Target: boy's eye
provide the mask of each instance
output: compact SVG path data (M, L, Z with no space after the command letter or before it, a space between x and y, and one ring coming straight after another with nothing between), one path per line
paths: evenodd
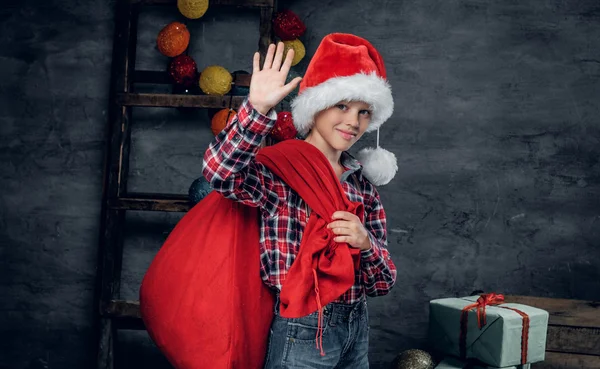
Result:
M362 115L369 116L371 115L371 111L367 110L361 110L360 113Z
M343 111L347 109L347 106L343 104L337 104L336 107Z

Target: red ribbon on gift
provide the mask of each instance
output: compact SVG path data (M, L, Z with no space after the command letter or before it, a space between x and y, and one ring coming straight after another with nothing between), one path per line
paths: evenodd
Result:
M477 308L477 318L478 326L480 330L486 325L486 306L494 306L504 303L504 295L493 293L488 294L482 294L475 303L466 306L462 309L460 321L460 330L459 343L460 355L463 360L466 359L466 341L467 335L468 313L473 309ZM523 326L521 340L521 364L527 363L528 340L530 321L529 316L525 313L517 309L508 307L500 307L506 309L513 310L523 317Z

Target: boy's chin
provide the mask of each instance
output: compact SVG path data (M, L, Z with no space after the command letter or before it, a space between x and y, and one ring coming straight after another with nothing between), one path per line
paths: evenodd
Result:
M356 142L350 142L339 140L332 140L332 142L330 142L330 146L336 150L339 151L346 151L350 149L353 145Z

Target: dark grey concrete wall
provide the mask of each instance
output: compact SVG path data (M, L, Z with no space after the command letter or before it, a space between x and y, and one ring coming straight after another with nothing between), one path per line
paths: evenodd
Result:
M389 296L370 300L372 329L371 360L374 368L384 368L400 350L424 346L429 299L465 295L476 289L507 293L600 300L600 46L600 8L597 1L374 1L281 1L301 16L309 28L303 39L310 56L325 33L350 31L370 39L383 53L396 101L394 117L383 127L382 145L398 155L400 171L394 182L380 189L389 217L389 246L399 270L397 286ZM2 5L0 43L1 220L0 227L0 368L89 368L94 364L92 306L99 218L103 154L114 15L112 1L27 0ZM200 175L201 155L211 138L206 112L165 109L135 109L130 190L185 193L190 183ZM201 21L191 22L193 55L201 68L218 63L231 70L250 68L258 30L257 15L235 12L209 13ZM124 265L122 297L135 299L143 273L180 214L129 213ZM153 46L156 34L165 23L178 17L176 9L147 10L141 15L137 66L141 69L163 69L167 61ZM121 334L120 362L130 367L164 367L164 363L143 331ZM308 58L295 68L302 72ZM373 136L359 145L373 144Z

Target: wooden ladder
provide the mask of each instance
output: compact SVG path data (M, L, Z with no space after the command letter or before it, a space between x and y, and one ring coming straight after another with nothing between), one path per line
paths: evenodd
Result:
M100 236L98 252L97 279L97 289L95 301L98 337L97 348L97 369L111 369L115 367L114 359L115 339L118 329L145 329L140 317L139 302L120 300L120 284L123 253L123 236L126 210L149 211L184 212L191 208L187 195L148 193L131 193L127 191L127 184L130 148L132 107L144 107L238 108L245 96L219 96L135 93L133 87L134 83L169 83L166 72L135 71L138 17L142 6L151 5L176 5L176 0L116 0L115 25L107 133L107 142L103 183ZM224 6L251 9L260 12L259 40L258 45L262 60L272 39L272 18L276 8L275 0L210 0L210 8ZM235 76L234 83L240 86L249 86L251 75Z

